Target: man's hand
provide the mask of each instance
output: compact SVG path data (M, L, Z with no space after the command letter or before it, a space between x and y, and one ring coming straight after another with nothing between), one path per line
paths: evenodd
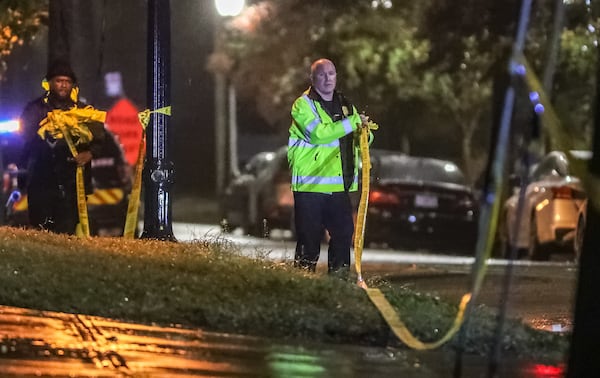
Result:
M359 115L361 119L361 124L360 126L369 130L376 130L378 129L378 125L369 118L370 117L363 113L359 114Z
M368 124L369 118L370 117L363 113L359 114L359 115L361 119L361 125L362 127L366 127Z
M76 162L78 166L82 166L86 164L92 160L92 153L89 151L82 151L84 152L80 152L74 157L74 161Z

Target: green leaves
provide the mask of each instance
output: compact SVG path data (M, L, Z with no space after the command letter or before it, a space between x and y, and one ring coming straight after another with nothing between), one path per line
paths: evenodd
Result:
M365 111L382 126L376 142L382 148L402 149L409 153L442 156L458 161L472 180L480 174L481 161L485 159L491 130L491 108L502 104L492 104L492 79L508 69L507 63L515 32L520 2L513 0L506 2L469 0L459 3L449 0L423 1L393 1L393 8L371 7L371 2L342 0L324 2L282 0L278 1L262 1L253 6L260 9L251 29L230 28L225 49L236 61L232 76L241 98L255 103L260 113L273 127L285 131L289 126L289 108L294 99L309 85L308 72L310 63L317 58L326 57L334 61L338 70L338 87L361 109ZM576 135L583 135L582 140L590 140L591 106L596 60L594 40L598 38L599 20L594 21L581 9L572 4L566 7L568 21L562 33L560 57L561 61L556 75L554 96L559 113ZM529 25L526 54L540 76L545 66L552 28L554 2L535 5ZM427 149L437 137L448 142ZM530 104L519 104L527 108Z
M34 38L39 29L47 22L48 16L48 0L3 0L0 4L0 80L2 80L7 67L6 59L15 47L23 44Z

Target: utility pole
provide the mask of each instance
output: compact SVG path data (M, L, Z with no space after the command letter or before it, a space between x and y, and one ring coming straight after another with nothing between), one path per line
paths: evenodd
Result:
M144 211L144 229L140 237L163 240L176 241L172 231L172 202L170 190L173 183L174 167L169 155L168 146L170 137L169 116L155 112L150 115L150 122L146 130L147 134L146 163L144 169L145 206ZM170 0L148 0L147 59L148 64L147 75L147 104L149 109L154 110L171 105L170 89Z

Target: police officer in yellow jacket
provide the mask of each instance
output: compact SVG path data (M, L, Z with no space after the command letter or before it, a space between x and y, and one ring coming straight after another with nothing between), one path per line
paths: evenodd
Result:
M294 103L291 110L292 122L289 132L288 159L292 177L291 185L294 196L295 223L297 239L295 255L295 265L314 272L320 253L320 246L325 230L329 232L328 273L340 272L343 276L349 271L352 236L354 228L353 209L349 193L357 191L358 185L359 147L354 137L356 131L369 118L357 111L340 92L336 91L336 68L329 59L319 59L312 63L310 72L311 86Z

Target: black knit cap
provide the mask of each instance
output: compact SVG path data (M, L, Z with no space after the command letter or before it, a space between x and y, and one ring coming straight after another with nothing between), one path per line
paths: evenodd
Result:
M46 79L49 80L57 76L65 76L71 78L73 82L77 82L76 76L70 65L67 61L61 60L56 60L49 65L48 70L46 75Z

